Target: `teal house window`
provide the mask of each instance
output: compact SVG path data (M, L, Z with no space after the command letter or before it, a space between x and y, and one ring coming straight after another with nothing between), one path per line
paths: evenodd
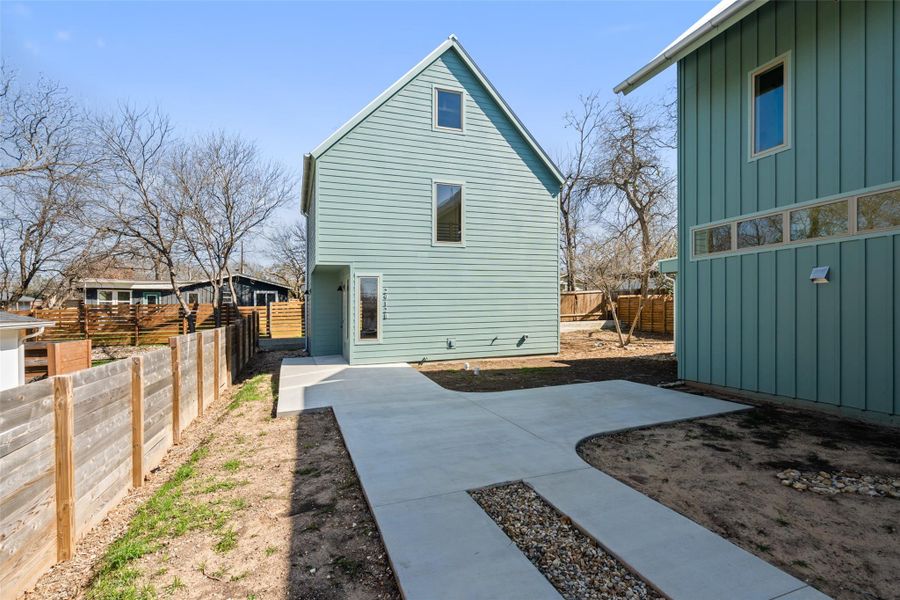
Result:
M751 122L751 159L788 148L789 103L788 94L788 65L786 56L764 66L751 74L752 107Z
M435 88L435 109L434 120L436 129L445 129L462 131L464 122L463 109L463 91Z

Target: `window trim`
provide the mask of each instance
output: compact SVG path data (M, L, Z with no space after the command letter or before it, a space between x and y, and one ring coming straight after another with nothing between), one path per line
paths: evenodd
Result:
M736 217L695 225L688 228L690 261L707 260L722 257L781 250L788 248L830 243L849 239L860 239L900 233L900 226L859 231L857 227L858 198L900 189L900 182L896 182L857 190L849 194L838 194L819 199L784 206L779 210L768 210L740 215ZM846 200L848 208L848 231L842 234L797 240L790 240L790 214L795 211L808 209ZM737 223L767 216L781 215L783 220L782 231L782 242L737 249ZM699 255L695 253L694 238L695 232L728 224L732 227L731 249Z
M261 306L266 308L267 304L259 304L258 299L260 295L268 296L273 294L275 298L272 302L278 302L278 292L274 290L254 290L254 306L257 307Z
M466 102L466 93L464 89L457 87L433 84L432 89L432 123L434 131L448 132L459 134L464 134L466 127L466 112L465 108ZM456 128L446 127L438 125L438 91L460 94L460 120L461 128Z
M466 231L466 202L465 181L451 178L442 177L440 178L432 178L432 214L431 218L432 226L432 246L439 247L465 247L466 241L465 235ZM437 185L445 185L460 186L461 199L460 242L437 241Z
M383 332L382 299L383 288L382 285L382 273L377 273L362 272L353 274L354 280L354 293L355 295L353 304L354 316L354 343L358 345L378 344L382 343ZM362 321L360 317L361 307L361 292L360 290L362 278L377 278L377 337L374 339L361 339L361 331Z
M134 300L132 290L128 289L119 289L101 288L97 290L97 304L107 306L116 306L120 304L132 304ZM112 300L108 302L100 300L100 294L103 292L110 292L112 296ZM123 301L119 301L118 296L119 292L127 292L129 296L129 299L127 303Z
M185 302L189 305L195 304L198 305L200 304L200 295L198 291L185 291ZM190 302L191 295L196 295L197 300L194 303Z
M150 297L155 297L156 301L155 305L161 304L161 300L162 296L160 292L142 292L141 303L144 305L152 305L146 300Z
M748 73L748 109L749 113L748 124L748 162L753 162L759 159L791 149L792 145L792 114L793 110L792 85L791 52L788 51L757 67ZM782 144L759 152L755 152L754 138L756 119L756 114L754 98L755 85L755 77L760 74L773 68L779 64L784 64L784 103L785 103L783 120L784 134L784 140Z

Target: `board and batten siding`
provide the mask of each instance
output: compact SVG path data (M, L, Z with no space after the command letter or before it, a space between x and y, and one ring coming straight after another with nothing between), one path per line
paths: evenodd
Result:
M317 159L314 223L317 264L350 265L351 283L358 274L381 274L383 292L382 340L378 343L355 343L357 309L351 309L350 362L358 363L558 352L558 239L557 198L560 184L456 53L449 49ZM432 181L464 182L464 248L432 245ZM435 131L432 125L432 102L434 85L465 89L465 132ZM350 300L355 308L355 284L350 284ZM454 339L456 349L447 349L447 338Z
M898 232L692 261L690 228L694 226L900 181L900 80L894 71L900 63L900 2L799 2L771 1L679 62L679 257L678 348L680 377L688 380L832 405L845 412L888 416L900 414L900 240ZM748 162L748 72L789 51L792 110L791 149ZM808 280L812 267L831 266L830 283L816 286Z

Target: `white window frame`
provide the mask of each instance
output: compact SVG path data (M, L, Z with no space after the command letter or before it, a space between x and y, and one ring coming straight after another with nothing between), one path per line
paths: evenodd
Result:
M354 337L355 343L359 345L372 344L381 344L383 335L382 300L382 275L379 273L354 273L354 289L355 295L353 304L354 316ZM362 320L360 314L361 310L361 278L377 278L377 335L376 339L361 339L361 334Z
M266 306L266 304L259 304L258 301L259 296L262 295L266 296L273 295L275 299L271 302L278 302L278 295L277 291L271 290L254 290L254 306Z
M900 189L898 182L888 184L864 188L849 194L839 194L823 198L786 206L778 210L761 211L738 216L734 218L701 224L690 227L688 231L691 261L712 259L721 257L778 250L785 248L831 243L849 238L862 239L900 232L900 226L858 231L858 198ZM791 240L790 215L794 212L843 201L847 203L848 228L847 232L835 235ZM743 248L737 248L737 223L762 217L779 215L782 219L782 242ZM728 224L731 228L731 249L703 254L695 254L694 236L695 232Z
M432 246L445 247L465 247L466 219L466 202L465 181L446 177L432 178ZM437 185L444 185L459 186L461 189L461 221L460 225L461 229L459 242L437 241Z
M119 301L118 294L122 292L128 292L129 298L127 304L131 304L133 301L133 295L131 290L113 289L98 289L97 294L97 305L114 306L127 303L123 301ZM110 292L112 296L112 300L108 302L100 300L100 294L103 292Z
M148 301L148 297L152 296L156 298L156 305L161 304L161 292L144 292L142 295L142 304L147 305L151 304Z
M464 89L451 86L437 85L436 83L432 88L433 130L461 134L465 133L466 113L466 93ZM438 125L438 92L441 91L460 95L460 120L461 128L456 128L446 127Z
M782 152L790 149L792 142L791 130L792 126L792 86L791 51L780 55L751 71L748 75L748 98L749 120L748 127L748 162L752 162L761 158ZM754 100L755 92L755 80L756 76L769 70L778 65L783 63L784 71L784 108L783 115L784 139L782 144L759 152L755 152L756 104Z
M200 304L199 291L189 291L185 293L185 300L189 305ZM193 294L197 298L196 302L191 302L190 299Z

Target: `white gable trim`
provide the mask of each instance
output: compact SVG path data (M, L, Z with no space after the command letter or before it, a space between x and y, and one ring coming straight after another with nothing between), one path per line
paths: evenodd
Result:
M561 184L565 181L558 168L487 78L464 49L455 36L451 36L393 84L367 105L330 136L304 157L304 170L302 188L302 209L305 214L308 210L310 188L313 179L312 174L317 159L403 87L422 72L441 56L451 48L456 50L466 65L475 75L504 113Z
M633 91L682 58L693 52L730 26L744 18L765 4L769 0L721 0L717 5L669 45L652 60L616 86L613 92L627 94Z

